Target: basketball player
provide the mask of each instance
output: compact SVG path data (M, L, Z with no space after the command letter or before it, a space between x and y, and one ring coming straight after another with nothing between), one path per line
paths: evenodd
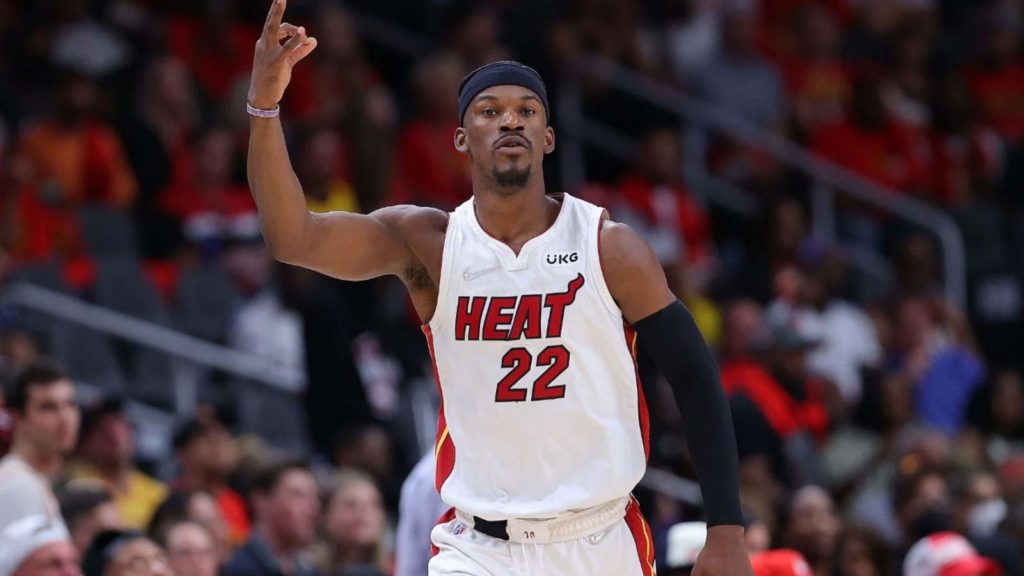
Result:
M362 280L393 273L402 279L422 320L442 398L436 449L436 488L453 509L431 533L435 554L428 565L431 576L580 575L635 576L654 574L654 553L649 529L629 494L644 473L648 448L646 407L634 364L637 343L648 351L671 383L685 420L687 441L701 483L709 526L707 542L693 573L699 576L751 575L742 535L735 445L730 416L713 360L687 310L675 299L649 246L631 228L609 221L604 211L567 194L545 194L541 161L555 146L545 86L535 70L514 62L495 62L468 75L459 90L461 125L454 134L454 146L471 158L474 196L451 213L414 206L391 206L366 215L348 213L310 214L291 164L277 112L294 65L314 51L317 42L303 28L281 22L286 0L275 0L256 50L247 107L252 119L247 172L267 244L275 258L345 280Z

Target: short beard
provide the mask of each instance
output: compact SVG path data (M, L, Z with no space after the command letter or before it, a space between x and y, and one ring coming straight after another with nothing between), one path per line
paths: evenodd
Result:
M531 166L527 165L524 169L512 168L502 171L495 168L492 173L495 180L499 188L510 188L517 189L525 187L531 176Z

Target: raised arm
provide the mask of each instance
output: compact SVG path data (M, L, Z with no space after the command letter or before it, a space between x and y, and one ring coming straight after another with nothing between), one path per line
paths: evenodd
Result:
M258 208L264 238L273 257L281 261L313 269L335 277L350 280L359 280L400 272L414 257L392 222L406 216L412 208L387 208L368 215L348 213L311 214L307 208L301 186L291 164L280 119L251 116L247 165L248 182ZM261 37L256 45L248 99L250 106L268 111L278 105L290 80L293 67L316 48L317 39L307 36L305 28L282 22L287 0L273 0Z
M702 491L709 529L706 543L693 570L693 576L750 576L752 572L743 539L742 516L739 499L737 450L730 412L714 360L690 314L669 289L662 269L649 245L628 226L607 221L601 232L601 263L608 288L624 315L637 332L639 346L651 356L671 386L683 420L685 438Z

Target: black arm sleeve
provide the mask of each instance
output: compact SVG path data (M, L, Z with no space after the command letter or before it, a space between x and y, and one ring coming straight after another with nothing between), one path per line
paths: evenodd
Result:
M737 446L728 403L720 381L717 366L689 311L678 300L663 309L633 324L638 336L638 343L653 359L670 384L682 416L686 443L692 458L702 492L708 525L742 524L742 514L739 499Z

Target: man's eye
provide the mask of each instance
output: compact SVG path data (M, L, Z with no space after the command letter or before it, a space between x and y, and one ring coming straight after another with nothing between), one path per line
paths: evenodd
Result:
M492 108L487 108L483 110L483 115L486 116L492 116L496 115L496 110Z
M535 110L531 108L524 108L521 110L521 114L528 117L531 116L535 114Z

